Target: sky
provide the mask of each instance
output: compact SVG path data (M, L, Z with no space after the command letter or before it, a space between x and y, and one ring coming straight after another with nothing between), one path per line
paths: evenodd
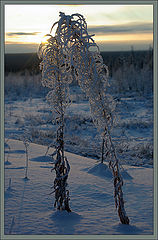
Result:
M95 35L93 38L98 45L101 51L124 51L132 49L137 50L147 50L153 43L153 5L31 5L5 5L5 53L21 53L36 52L40 43L42 40L44 35L50 33L51 26L57 21L59 20L59 11L69 15L76 13L82 14L85 18L88 26L88 32Z

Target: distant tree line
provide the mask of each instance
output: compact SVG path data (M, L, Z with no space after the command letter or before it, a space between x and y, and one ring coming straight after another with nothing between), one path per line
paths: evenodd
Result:
M129 65L133 64L136 69L142 69L145 65L149 65L150 70L152 70L153 66L153 49L149 47L149 50L145 51L132 51L134 50L129 51L115 52L101 52L101 54L106 65L108 65L109 69L109 73L111 77L115 74L115 72L125 64ZM5 73L11 72L15 72L24 71L25 69L29 70L30 73L37 74L39 73L39 64L40 62L36 53L22 53L18 54L5 54Z
M147 93L151 93L153 90L153 50L151 47L146 51L135 51L134 52L132 48L131 51L113 52L101 52L104 62L108 66L109 72L109 76L111 80L111 87L115 93L121 93L133 91L138 92L142 94ZM11 77L11 74L21 76L25 77L25 86L29 75L33 77L40 74L39 69L39 61L38 57L36 53L26 53L24 54L5 54L5 73L6 77L10 75L9 79L6 79L6 86L10 85L8 81ZM78 84L73 80L72 85ZM40 79L35 83L40 84ZM29 86L30 84L30 79L29 80Z

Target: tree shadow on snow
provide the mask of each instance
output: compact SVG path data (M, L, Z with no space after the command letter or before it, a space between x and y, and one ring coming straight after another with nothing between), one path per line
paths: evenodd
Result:
M82 216L74 212L67 213L69 212L65 211L55 211L52 215L51 213L51 217L50 217L53 222L53 226L54 224L58 229L61 234L74 234L75 228L74 230L75 225L79 223L81 221L82 217Z
M5 150L5 153L16 154L23 154L27 151L23 150Z
M51 170L52 166L40 166L40 168L48 168L49 169L50 168Z
M24 169L26 168L22 166L20 167L5 167L5 169L12 169L19 170Z
M51 157L52 156L48 156L42 155L44 156L40 156L33 158L29 159L30 161L41 162L52 162L53 161Z

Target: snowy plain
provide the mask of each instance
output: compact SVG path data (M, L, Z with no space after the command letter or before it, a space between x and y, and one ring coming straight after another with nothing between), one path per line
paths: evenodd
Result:
M49 149L47 156L45 156L48 144L55 144L56 134L56 125L51 112L51 108L46 102L44 97L21 97L6 95L5 100L5 138L6 142L5 147L5 234L30 235L98 235L149 235L153 234L153 129L153 95L143 96L138 94L114 95L117 103L116 110L117 115L116 122L112 135L122 169L122 173L124 180L123 193L124 191L125 208L131 224L127 226L121 224L115 208L113 193L113 182L112 175L108 167L108 162L100 163L101 151L101 138L96 129L92 121L88 102L78 87L74 86L71 90L72 103L66 112L65 119L65 148L69 163L71 168L68 180L68 188L70 192L70 201L71 213L55 211L54 206L54 194L50 195L55 175L51 170L50 158L48 155L52 153L52 148ZM24 136L30 140L30 144L28 150L29 158L28 181L24 181L26 163L25 162L26 156L25 147L22 140Z
M71 213L56 211L53 206L54 202L54 195L50 195L52 188L54 177L54 172L51 173L51 158L44 156L48 147L37 144L31 143L28 149L29 157L28 180L24 180L25 174L25 148L23 142L17 140L9 139L8 143L10 147L9 151L6 144L6 157L8 158L5 163L5 234L28 235L43 235L57 234L69 235L73 234L78 235L153 235L153 168L142 167L123 165L122 174L124 178L124 184L123 188L124 194L126 212L130 219L130 225L122 225L119 220L114 204L113 193L113 184L111 171L107 167L106 163L102 164L94 159L84 157L74 154L66 152L71 168L68 180L68 188L70 192L70 201ZM48 154L52 152L50 148Z
M137 94L133 94L121 95L119 94L114 96L116 100L116 121L112 132L113 140L116 146L117 152L120 156L120 163L125 164L139 166L145 166L149 167L153 165L153 95L144 96L140 96ZM10 94L5 97L5 138L11 138L20 140L25 134L29 138L31 142L37 143L42 145L55 144L56 140L56 125L54 116L51 112L51 108L46 101L44 97L20 97ZM78 86L71 87L71 94L72 104L67 109L65 115L65 150L82 156L94 158L98 160L101 156L101 148L102 140L96 128L93 123L88 101Z

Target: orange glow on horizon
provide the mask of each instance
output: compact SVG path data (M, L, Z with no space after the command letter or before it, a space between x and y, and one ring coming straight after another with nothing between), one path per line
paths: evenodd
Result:
M100 35L96 35L93 37L97 44L98 43L100 42L105 43L122 43L120 42L125 43L130 41L135 42L140 42L144 43L149 42L153 42L153 34L151 33L140 33L142 34L136 33L138 34L118 34ZM6 45L13 44L29 44L38 45L42 42L47 40L48 39L44 38L44 34L42 33L36 35L12 36L6 36L6 40L5 43Z
M153 41L153 34L149 33L143 33L139 34L120 34L104 35L94 36L94 40L97 42L101 42L99 41L105 42L109 41L114 42L120 42L124 41L122 42L129 41Z

